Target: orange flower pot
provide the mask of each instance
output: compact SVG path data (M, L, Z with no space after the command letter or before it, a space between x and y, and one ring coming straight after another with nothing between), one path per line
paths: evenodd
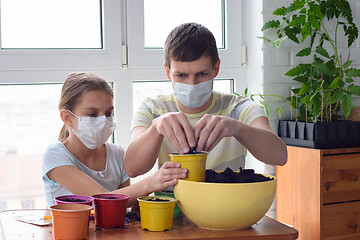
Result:
M53 233L55 239L86 239L88 234L89 222L89 218L92 207L87 205L81 204L60 204L49 207L52 214L53 222Z

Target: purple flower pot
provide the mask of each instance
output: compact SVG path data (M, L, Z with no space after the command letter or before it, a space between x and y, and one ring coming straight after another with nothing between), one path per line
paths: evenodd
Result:
M59 196L54 198L56 204L85 204L91 206L94 200L93 197L89 196L81 195L62 195L64 196Z

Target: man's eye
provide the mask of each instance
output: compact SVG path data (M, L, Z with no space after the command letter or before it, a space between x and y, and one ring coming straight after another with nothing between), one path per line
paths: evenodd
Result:
M93 113L87 115L90 117L97 117L97 114Z

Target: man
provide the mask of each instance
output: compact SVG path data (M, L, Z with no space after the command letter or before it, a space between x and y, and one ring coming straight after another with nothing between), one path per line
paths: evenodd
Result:
M287 160L287 153L285 144L271 129L266 116L260 106L248 99L230 94L213 92L213 82L219 71L220 61L218 55L215 39L211 32L203 26L195 23L185 23L173 29L165 41L165 69L167 77L171 81L174 90L173 94L159 96L153 99L146 99L140 106L133 118L131 143L126 152L124 163L126 171L131 178L145 173L150 170L158 159L160 165L169 160L168 154L173 152L188 153L192 147L197 151L208 151L207 167L216 170L223 170L227 167L237 170L245 165L245 158L247 149L259 160L267 164L276 165L284 165ZM183 176L186 177L186 170L173 168L173 171L183 171ZM173 180L173 185L177 182Z

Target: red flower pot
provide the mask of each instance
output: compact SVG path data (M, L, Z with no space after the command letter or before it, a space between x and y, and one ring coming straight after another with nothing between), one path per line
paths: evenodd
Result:
M107 228L124 227L126 214L126 207L127 201L130 197L128 195L116 194L99 194L91 196L94 198L95 210L95 222L97 227L103 228Z

